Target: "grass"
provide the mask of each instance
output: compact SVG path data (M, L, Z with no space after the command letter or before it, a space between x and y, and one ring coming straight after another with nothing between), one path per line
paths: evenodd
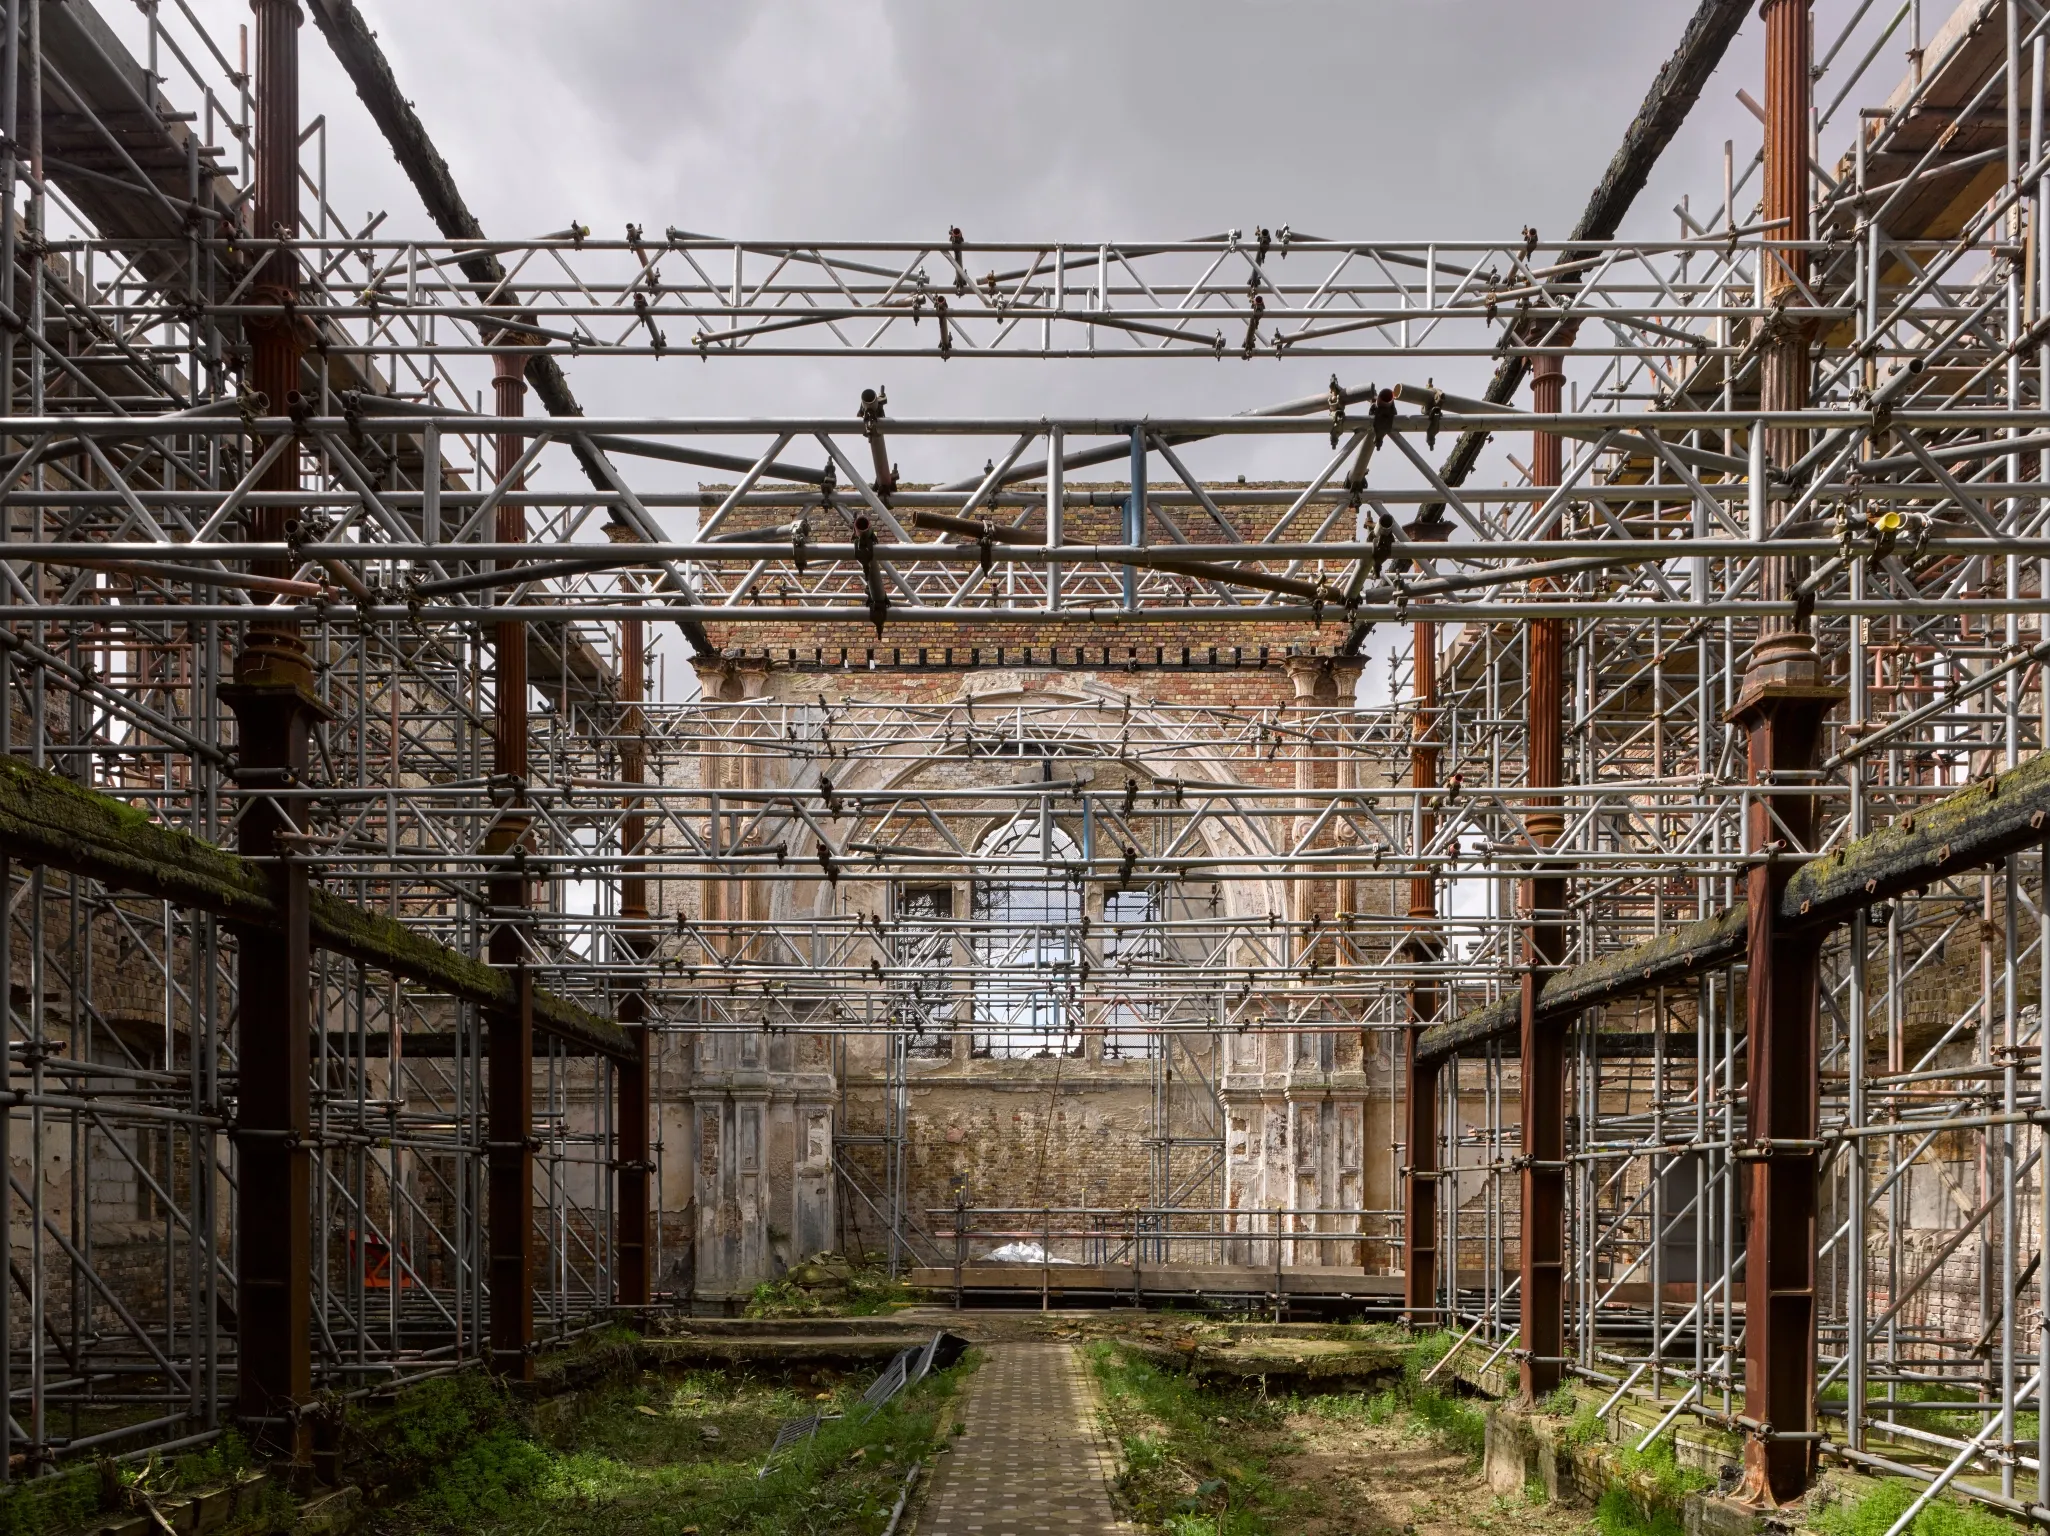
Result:
M1442 1443L1476 1462L1481 1457L1485 1444L1485 1414L1464 1399L1431 1387L1423 1387L1410 1394L1406 1407L1411 1421L1421 1430L1432 1434Z
M1137 1519L1172 1536L1269 1536L1296 1529L1313 1495L1287 1487L1273 1472L1273 1459L1291 1448L1282 1425L1290 1405L1243 1391L1208 1390L1181 1373L1164 1370L1134 1351L1101 1341L1088 1347L1091 1367L1105 1395L1112 1432L1121 1449L1120 1498Z
M1476 1461L1484 1451L1485 1421L1484 1411L1451 1391L1423 1382L1423 1376L1445 1356L1455 1336L1444 1332L1420 1335L1405 1351L1401 1386L1377 1392L1316 1396L1292 1401L1291 1408L1328 1421L1380 1427L1406 1412L1413 1427Z
M1621 1486L1613 1485L1604 1490L1595 1510L1595 1526L1602 1536L1684 1536L1684 1526L1680 1517L1673 1509L1663 1506L1642 1504Z
M1405 1349L1400 1400L1414 1426L1477 1462L1485 1445L1485 1412L1458 1394L1425 1381L1425 1377L1450 1351L1458 1337L1447 1330L1420 1333Z
M561 1536L726 1536L873 1536L883 1528L911 1462L930 1458L942 1432L948 1401L973 1363L972 1357L859 1423L850 1413L866 1380L817 1393L711 1372L617 1382L581 1392L539 1424L488 1382L470 1375L432 1384L364 1431L382 1464L403 1488L403 1499L374 1516L373 1528L392 1536L448 1532ZM763 1478L756 1476L780 1422L816 1410L840 1413Z
M1401 1407L1401 1400L1396 1392L1390 1390L1372 1394L1361 1393L1312 1396L1292 1405L1313 1416L1331 1422L1381 1426L1393 1420Z
M1874 1413L1889 1416L1914 1427L1967 1439L1977 1434L1988 1420L1974 1389L1943 1382L1896 1382L1872 1384L1868 1395L1882 1401L1890 1399L1895 1406L1872 1409ZM2015 1414L2015 1440L2032 1443L2037 1437L2039 1417L2035 1410L2022 1410ZM1848 1396L1846 1384L1839 1380L1820 1391L1820 1400L1843 1405Z
M1816 1529L1824 1536L1884 1536L1914 1500L1918 1489L1905 1481L1889 1479L1854 1503L1834 1505L1822 1515ZM1910 1530L1912 1536L2017 1536L2021 1528L1987 1510L1938 1497L1918 1515Z

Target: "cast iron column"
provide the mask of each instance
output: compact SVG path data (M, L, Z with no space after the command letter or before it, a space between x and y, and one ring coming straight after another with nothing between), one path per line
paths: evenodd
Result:
M1564 1346L1565 1172L1564 1031L1556 1025L1540 1026L1536 1013L1537 995L1546 974L1561 963L1564 950L1565 879L1541 867L1524 885L1525 945L1521 1000L1521 1391L1531 1401L1549 1394L1559 1384ZM1540 852L1555 846L1564 828L1559 797L1538 792L1558 789L1563 779L1563 630L1561 620L1540 618L1529 622L1526 703L1528 808L1524 821L1529 842ZM1558 357L1546 353L1534 361L1532 410L1538 414L1557 413L1561 403L1564 370ZM1557 486L1562 474L1561 439L1553 432L1533 433L1533 486Z
M482 849L486 855L516 861L509 867L495 867L486 882L492 925L488 948L489 962L514 973L517 1007L492 1013L487 1021L488 1216L491 1366L498 1374L527 1381L533 1375L533 1162L532 1117L533 1042L531 973L525 963L527 878L520 864L530 817L525 808L528 771L528 661L525 623L504 619L495 625L494 778L509 800ZM502 417L518 417L524 411L524 355L513 350L496 356L495 411ZM525 542L525 511L507 498L496 508L495 542ZM497 474L501 480L515 468L525 445L519 433L500 433L496 445ZM500 345L512 345L516 338L501 336ZM501 570L519 562L502 559Z
M237 822L237 849L263 862L281 914L281 929L238 935L237 1245L238 1410L265 1449L303 1463L311 1442L299 1412L311 1401L311 1266L310 1035L313 1028L309 892L305 868L292 859L293 802L258 798L246 801ZM296 622L258 617L250 623L223 697L236 713L239 735L234 778L243 791L285 790L304 782L312 723L324 714ZM252 0L256 29L254 230L259 239L288 238L298 231L297 0ZM263 395L262 413L282 416L295 398L301 349L291 309L299 283L295 256L274 251L251 294L254 303L278 306L279 315L248 322L251 388ZM259 541L282 541L290 512L282 506L256 506L246 515L249 535ZM288 450L265 476L259 489L286 493L298 490L299 455ZM253 561L257 574L290 576L290 561Z
M238 820L238 849L244 856L264 861L281 921L279 929L238 933L239 1032L236 1143L238 1154L238 1414L250 1422L260 1445L304 1462L310 1445L299 1411L311 1402L310 1310L311 1268L310 1036L313 1028L309 888L305 866L293 858L291 802L262 797L264 791L290 789L304 782L312 723L326 713L313 693L302 651L259 648L254 635L235 662L235 681L220 691L237 716L239 740L234 776L238 788L259 797L246 800Z
M1813 1468L1813 1442L1775 1438L1775 1433L1811 1431L1816 1345L1816 1273L1819 1092L1817 943L1813 935L1783 935L1775 921L1780 896L1798 864L1766 853L1748 868L1747 1017L1748 1214L1745 1268L1745 1365L1746 1473L1739 1497L1754 1503L1778 1506L1802 1495ZM1748 687L1736 715L1746 733L1750 781L1764 786L1814 764L1822 717L1833 698L1818 688L1799 695L1789 687L1754 691ZM1750 800L1745 842L1754 853L1782 840L1797 851L1812 844L1813 800L1802 796Z
M619 1020L633 1038L635 1059L616 1068L617 1114L618 1301L623 1305L646 1305L651 1301L650 1251L650 1076L651 1052L642 975L631 976L616 1008ZM631 618L621 624L621 779L630 789L645 782L642 703L645 689L645 639L643 621ZM625 925L624 947L637 963L646 960L649 947L642 929L648 918L645 874L631 863L622 875L620 913ZM645 819L639 799L630 797L622 822L621 851L630 860L642 855L645 845Z
M1745 1377L1746 1471L1738 1497L1764 1507L1786 1503L1804 1493L1814 1465L1814 1442L1780 1437L1812 1432L1817 1327L1816 1258L1818 1158L1812 1145L1819 1122L1818 981L1813 938L1788 938L1777 930L1778 899L1795 866L1775 853L1804 851L1812 841L1813 801L1798 796L1752 798L1746 825L1748 928L1746 993L1748 1084ZM1792 609L1764 620L1733 719L1747 733L1748 781L1762 787L1810 784L1818 759L1821 718L1838 694L1823 685L1813 639ZM1806 240L1810 234L1810 4L1808 0L1768 0L1763 9L1767 31L1764 213L1772 240ZM1809 403L1809 339L1805 325L1785 321L1777 304L1762 318L1760 412L1796 412ZM1769 257L1767 294L1794 302L1809 265L1805 251L1780 251ZM1770 601L1792 604L1807 562L1778 557L1764 561L1761 592ZM1806 434L1796 427L1774 427L1765 436L1769 462L1790 465L1806 450ZM1770 533L1788 514L1784 498L1766 495Z
M1440 1015L1440 995L1434 981L1420 976L1409 986L1410 1022L1405 1107L1405 1143L1409 1164L1404 1215L1404 1278L1406 1317L1413 1326L1433 1326L1439 1319L1437 1296L1438 1232L1438 1072L1436 1063L1420 1061L1416 1054L1422 1031ZM1436 789L1438 750L1433 712L1435 689L1435 625L1421 621L1414 625L1412 787L1422 792ZM1412 966L1431 966L1441 955L1434 880L1428 865L1420 865L1410 881L1408 950ZM1427 849L1435 830L1435 812L1421 794L1418 799L1416 841L1420 852Z

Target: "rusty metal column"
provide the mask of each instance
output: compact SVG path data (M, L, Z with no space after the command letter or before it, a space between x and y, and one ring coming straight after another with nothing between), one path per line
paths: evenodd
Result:
M1813 1473L1815 1445L1802 1437L1812 1431L1818 1318L1816 1240L1819 1159L1813 1146L1819 1120L1818 980L1814 942L1779 933L1779 898L1796 865L1773 855L1811 845L1815 810L1808 796L1764 796L1749 801L1745 837L1754 861L1747 872L1747 1214L1745 1276L1745 1475L1737 1496L1754 1505L1775 1506L1800 1497ZM1802 617L1792 610L1765 619L1732 719L1747 733L1748 778L1753 785L1807 787L1817 766L1823 716L1839 694L1823 684L1815 643ZM1765 214L1771 239L1801 241L1810 235L1811 179L1809 160L1811 17L1809 0L1766 0ZM1809 269L1805 251L1771 252L1766 285L1771 307L1762 318L1760 413L1797 411L1809 402L1808 328L1783 316ZM1806 573L1806 560L1765 559L1760 590L1767 601L1792 604ZM1781 466L1796 462L1807 446L1803 430L1781 426L1766 431L1766 458ZM1787 516L1785 497L1764 493L1770 532Z
M308 1427L299 1414L311 1402L311 1192L310 1037L314 1025L308 876L294 854L292 801L257 797L247 802L237 820L237 849L264 862L281 918L281 929L239 933L238 978L237 1208L238 1412L267 1451L304 1463L310 1450ZM283 790L304 782L312 724L324 714L296 622L258 617L251 622L222 697L236 713L239 737L233 777L243 791ZM302 19L296 0L252 0L256 18L255 225L260 238L293 236L298 226L297 30ZM251 385L265 397L261 412L280 416L295 402L301 344L290 310L298 288L296 257L279 251L271 255L251 297L282 312L248 324ZM285 538L288 508L259 505L246 516L251 539L276 542ZM262 479L260 490L290 492L299 489L299 454L288 450ZM290 576L289 561L253 561L257 574Z
M304 1462L311 1446L299 1414L312 1397L310 1328L311 1258L310 1039L313 1027L309 881L304 865L293 858L291 802L260 796L302 784L310 755L310 726L326 713L314 694L303 655L258 650L253 641L235 660L235 681L220 691L237 716L239 741L234 776L238 789L259 796L246 802L238 820L238 850L264 862L281 921L279 929L239 932L238 1095L234 1137L238 1153L238 1413L271 1451Z
M1776 1438L1774 1432L1808 1433L1812 1428L1817 1316L1816 1276L1819 1089L1817 948L1813 935L1783 935L1775 920L1781 894L1799 863L1772 855L1812 844L1813 800L1805 795L1748 803L1746 846L1762 853L1746 872L1749 912L1746 983L1749 1147L1738 1152L1747 1170L1745 1381L1746 1472L1739 1498L1772 1507L1800 1497L1813 1470L1814 1442ZM1752 690L1748 683L1735 715L1746 732L1750 781L1764 786L1813 768L1823 715L1833 698L1820 688L1798 693L1789 685Z
M514 859L512 868L494 868L486 883L492 925L487 952L491 964L514 973L517 1005L487 1018L488 1281L490 1286L490 1364L497 1374L526 1381L533 1376L533 1176L532 1093L533 1071L532 978L527 966L524 922L529 883L521 865L530 818L526 805L528 769L528 663L526 626L521 620L504 620L495 625L494 781L508 800L483 845L486 856ZM495 410L503 418L524 414L524 353L507 350L496 355ZM495 540L501 544L525 541L525 510L506 499L496 509ZM525 443L519 433L505 432L496 441L497 474L501 480L516 467ZM501 334L500 346L516 345L519 338ZM501 559L500 570L519 563Z
M1541 1026L1536 1013L1537 995L1546 973L1563 960L1565 881L1560 875L1540 871L1524 883L1525 945L1521 1000L1521 1325L1520 1386L1526 1399L1540 1399L1558 1386L1564 1349L1565 1175L1564 1030L1555 1024ZM1534 619L1529 624L1526 698L1527 772L1526 834L1536 850L1553 848L1564 830L1559 798L1538 792L1557 789L1563 781L1563 625L1559 619ZM1535 359L1531 407L1536 414L1556 413L1562 404L1563 370L1559 357L1547 353ZM1562 475L1562 443L1554 432L1533 433L1533 487L1557 486Z
M651 1042L647 1027L643 975L630 976L618 1003L617 1018L634 1039L635 1057L615 1070L617 1101L617 1300L623 1305L646 1305L651 1301L650 1244L650 1094ZM620 754L621 781L630 788L645 783L642 705L645 687L645 637L643 621L630 618L621 624L620 700L622 705ZM649 916L646 876L639 866L629 863L622 874L620 914L625 926L623 944L636 963L646 961L649 945L642 930ZM630 860L642 855L646 842L646 824L640 800L629 798L621 824L621 855Z
M1438 986L1428 977L1416 977L1409 987L1410 1022L1405 1105L1405 1144L1409 1163L1404 1212L1404 1293L1407 1320L1414 1326L1430 1326L1440 1321L1437 1300L1438 1228L1438 1070L1435 1062L1419 1061L1417 1051L1422 1031L1438 1018L1441 1004ZM1434 713L1436 654L1435 624L1419 621L1414 625L1412 787L1420 792L1436 790L1439 754ZM1435 963L1443 951L1438 929L1435 881L1427 864L1420 864L1410 880L1408 953L1411 965L1422 967ZM1417 852L1425 853L1435 832L1435 810L1421 792L1415 806Z

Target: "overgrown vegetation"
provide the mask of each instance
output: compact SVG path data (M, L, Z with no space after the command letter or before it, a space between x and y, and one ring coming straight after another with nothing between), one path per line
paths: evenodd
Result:
M1890 1406L1874 1406L1871 1412L1916 1428L1965 1440L1977 1435L1987 1421L1989 1409L1981 1403L1975 1388L1944 1382L1896 1382L1872 1384L1871 1397L1887 1400ZM2016 1412L2014 1437L2017 1442L2034 1443L2038 1435L2039 1415L2031 1409ZM1822 1401L1840 1403L1847 1401L1847 1387L1839 1381L1822 1390Z
M487 1377L473 1371L421 1383L403 1393L394 1406L367 1416L353 1425L365 1458L361 1480L402 1497L426 1489L430 1498L445 1499L451 1495L437 1491L448 1470L463 1462L466 1470L455 1482L458 1488L472 1472L482 1474L490 1463L513 1454L508 1447L525 1441L524 1429L508 1396Z
M52 1477L26 1482L13 1482L0 1492L0 1536L37 1536L76 1527L102 1510L101 1475L92 1466L81 1466Z
M1683 1536L1681 1511L1688 1495L1708 1488L1712 1481L1700 1472L1677 1465L1674 1436L1669 1432L1641 1451L1629 1446L1616 1447L1609 1454L1623 1478L1606 1488L1596 1507L1596 1523L1603 1536ZM1581 1424L1577 1416L1573 1428Z
M1315 1417L1332 1422L1379 1426L1389 1423L1400 1409L1401 1403L1397 1393L1391 1390L1373 1394L1359 1393L1314 1396L1300 1401L1296 1406Z
M0 1490L0 1536L38 1536L92 1525L102 1517L127 1515L189 1494L230 1484L254 1470L255 1458L242 1437L230 1430L209 1445L171 1458L152 1455L140 1462L80 1464L51 1477L10 1483ZM270 1504L281 1506L285 1496L278 1491Z
M386 1533L548 1533L557 1536L679 1536L692 1531L757 1536L869 1536L883 1529L911 1462L929 1458L942 1431L947 1405L973 1356L865 1419L853 1412L867 1377L812 1390L712 1372L611 1382L531 1412L479 1377L467 1376L430 1384L363 1429L383 1467L404 1485L405 1498L374 1517L374 1528ZM757 1476L780 1423L816 1411L832 1415L764 1476Z
M1855 1502L1835 1505L1825 1512L1817 1526L1821 1536L1884 1536L1918 1495L1919 1487L1899 1479L1886 1480ZM1987 1510L1939 1497L1922 1510L1910 1528L1911 1536L2018 1536L2020 1527Z
M1272 1460L1292 1447L1283 1425L1288 1405L1244 1391L1212 1391L1181 1373L1161 1369L1138 1352L1101 1341L1089 1347L1089 1361L1105 1395L1113 1436L1121 1448L1120 1499L1139 1520L1178 1536L1266 1536L1295 1528L1288 1517L1301 1512L1310 1497L1281 1483L1271 1471Z
M759 1319L816 1316L872 1316L912 1303L915 1299L905 1284L891 1279L883 1268L872 1263L854 1263L835 1253L815 1256L794 1267L778 1280L756 1285L746 1306L746 1316Z

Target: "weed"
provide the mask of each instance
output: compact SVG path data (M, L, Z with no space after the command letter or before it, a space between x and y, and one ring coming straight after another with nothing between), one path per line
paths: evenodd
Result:
M1561 1445L1567 1448L1575 1448L1596 1443L1607 1438L1607 1425L1599 1410L1599 1405L1590 1402L1580 1404L1559 1437Z
M746 1305L746 1316L758 1319L820 1315L869 1316L894 1310L912 1299L909 1289L902 1282L891 1279L883 1268L875 1265L853 1265L833 1255L820 1255L799 1265L777 1280L756 1285Z
M1663 1435L1642 1451L1623 1446L1614 1452L1614 1458L1625 1479L1607 1487L1596 1507L1596 1523L1603 1536L1682 1536L1683 1526L1679 1512L1687 1495L1710 1486L1710 1479L1695 1470L1678 1466L1673 1436Z
M0 1536L39 1536L81 1525L100 1510L100 1479L96 1467L82 1466L51 1477L11 1483L0 1489Z
M365 1416L351 1425L368 1448L368 1475L373 1482L388 1485L403 1493L427 1485L439 1469L452 1468L464 1452L518 1429L510 1399L482 1374L470 1372L423 1382L402 1394L394 1406Z
M1445 1329L1419 1333L1409 1344L1404 1355L1404 1383L1413 1390L1422 1385L1422 1378L1450 1352L1458 1336Z
M1210 1390L1182 1374L1163 1370L1138 1354L1107 1342L1090 1345L1089 1360L1104 1393L1112 1429L1124 1453L1119 1482L1120 1497L1142 1522L1178 1536L1263 1536L1297 1527L1287 1517L1298 1512L1309 1495L1287 1489L1270 1471L1270 1456L1287 1445L1277 1442L1288 1405L1242 1392Z
M1376 1426L1388 1423L1399 1410L1400 1402L1396 1391L1390 1390L1375 1394L1348 1394L1316 1396L1303 1400L1300 1405L1301 1411L1330 1422L1359 1423Z
M1423 1387L1411 1392L1407 1404L1409 1415L1416 1426L1433 1434L1449 1447L1476 1461L1482 1454L1485 1446L1485 1414L1463 1399L1430 1387Z
M1406 1409L1413 1429L1431 1435L1470 1458L1478 1459L1485 1446L1485 1417L1483 1411L1455 1393L1423 1382L1423 1378L1446 1354L1457 1336L1440 1331L1418 1335L1405 1350L1403 1380L1398 1387L1373 1394L1344 1394L1317 1396L1290 1403L1292 1408L1331 1422L1355 1422L1378 1426L1389 1422Z
M1602 1536L1683 1536L1684 1526L1674 1509L1661 1505L1644 1506L1620 1485L1611 1485L1602 1494L1595 1511L1595 1524Z

